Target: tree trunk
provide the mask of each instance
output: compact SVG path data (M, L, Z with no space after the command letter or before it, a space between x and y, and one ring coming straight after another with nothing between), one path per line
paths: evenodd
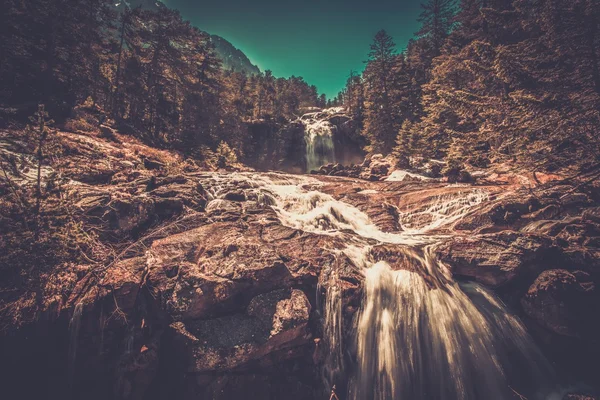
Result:
M129 17L129 10L126 10L122 21L120 32L120 42L116 73L115 80L115 89L112 94L112 113L114 118L116 119L120 117L119 113L120 105L118 98L120 87L120 76L122 56L124 43L124 36L125 31L126 23Z

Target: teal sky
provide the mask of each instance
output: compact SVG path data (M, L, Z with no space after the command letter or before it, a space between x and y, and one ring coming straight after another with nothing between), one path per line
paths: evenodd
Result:
M278 77L301 76L310 84L316 85L321 93L325 93L329 99L334 97L344 86L350 70L362 71L373 36L380 29L385 29L393 38L399 50L403 50L408 41L419 28L417 18L420 12L419 0L361 0L303 0L287 1L265 0L166 0L166 4L180 11L184 19L190 20L198 28L223 37L240 49L263 71L269 69Z

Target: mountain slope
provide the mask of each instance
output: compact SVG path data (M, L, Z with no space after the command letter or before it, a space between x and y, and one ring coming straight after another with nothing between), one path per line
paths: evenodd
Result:
M210 35L211 40L215 47L215 52L221 60L223 69L246 73L248 75L260 74L260 69L250 61L244 53L223 37L215 35ZM163 7L167 7L164 3L154 0L125 0L115 3L116 7L121 11L128 7L133 8L140 7L151 10L157 10Z
M232 69L238 72L243 72L249 75L259 74L260 70L256 65L252 64L246 55L227 40L217 35L211 35L211 40L215 46L216 53L223 62L223 68L228 70Z

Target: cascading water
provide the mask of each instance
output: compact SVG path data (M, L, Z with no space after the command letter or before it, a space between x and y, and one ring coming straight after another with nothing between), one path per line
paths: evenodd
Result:
M347 247L341 250L364 275L364 298L353 327L343 327L342 309L343 299L336 271L330 270L326 282L326 298L324 302L324 339L327 352L323 377L330 388L336 384L339 396L360 400L407 399L415 400L436 399L514 399L524 395L529 399L551 399L551 369L517 318L507 311L501 302L489 292L477 284L460 284L454 281L448 268L434 256L436 243L449 238L450 226L490 198L484 190L467 190L431 199L428 206L409 212L400 212L399 222L404 231L397 233L382 232L360 209L318 191L319 181L306 177L293 177L281 175L239 175L234 178L243 186L258 190L266 205L273 207L283 225L318 234L345 236ZM386 261L375 262L370 254L373 243L397 244L405 258L406 269L393 270ZM345 370L343 354L347 347L355 350L354 366ZM346 344L353 328L356 345Z
M324 118L329 115L328 110L321 112L314 112L303 115L300 119L305 128L306 162L307 172L318 169L322 165L329 163L335 162L335 155L333 137L336 127ZM332 109L335 111L338 109Z
M323 377L325 382L338 382L343 379L344 370L343 365L343 352L342 293L336 271L331 271L328 277L328 281L326 287L325 303L322 308L324 313L324 344L326 351L325 367L323 370ZM318 290L318 295L321 290L320 284Z
M516 393L527 393L528 398L547 398L547 386L550 369L518 320L506 311L498 300L479 286L472 286L478 297L472 300L454 281L434 279L434 286L427 283L419 273L403 270L393 271L386 262L378 262L366 271L364 303L359 315L357 331L358 347L357 355L358 371L352 395L356 399L512 399ZM428 254L425 260L414 259L417 265L423 262L436 265L446 274L442 265Z

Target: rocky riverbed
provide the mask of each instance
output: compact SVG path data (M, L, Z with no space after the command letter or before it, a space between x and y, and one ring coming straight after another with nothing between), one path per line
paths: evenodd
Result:
M275 172L209 171L187 164L176 155L151 149L115 134L118 141L63 132L60 140L72 150L59 161L69 179L68 190L90 227L101 228L103 242L120 244L109 262L41 266L39 271L21 271L20 287L5 278L1 297L3 387L15 397L85 398L92 399L238 399L327 399L334 384L339 398L389 398L408 393L391 385L392 367L405 368L397 349L387 348L393 360L381 354L371 361L362 353L361 322L368 321L370 271L380 271L376 282L403 280L421 288L419 296L440 295L450 311L439 315L451 326L464 326L474 314L489 329L490 341L480 341L482 354L496 354L488 346L506 346L505 352L527 353L547 382L538 387L518 375L519 367L508 360L481 362L481 357L449 355L461 345L469 347L467 329L446 334L458 342L441 345L443 350L415 352L423 369L434 363L454 363L464 369L450 371L459 374L486 368L486 377L501 387L496 398L534 398L544 384L546 398L561 398L569 393L593 393L599 380L600 334L600 187L597 182L558 179L541 185L525 178L526 185L498 174L471 184L452 184L434 179L385 180L392 170L355 177L286 174ZM454 384L459 378L432 379L450 385L424 398L481 398L481 390L465 391ZM402 295L391 306L387 297L377 306L392 310L412 309L415 292L392 290ZM360 378L374 361L385 378L376 382ZM370 350L377 353L385 342L384 329L377 328ZM493 335L508 321L513 332L503 341ZM461 317L456 299L476 306ZM422 320L434 318L428 308L415 308ZM361 381L378 388L375 392L361 393ZM491 296L482 307L475 292ZM375 324L383 324L386 315L377 315ZM432 359L432 354L444 354L444 360ZM472 338L483 335L477 327Z

